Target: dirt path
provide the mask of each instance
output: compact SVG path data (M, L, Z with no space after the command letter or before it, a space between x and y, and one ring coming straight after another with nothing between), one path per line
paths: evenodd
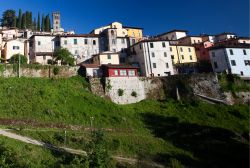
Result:
M82 155L87 156L87 153L85 151L81 150L71 149L72 148L59 147L46 143L23 136L15 134L7 131L8 130L0 129L0 135L26 143L35 145L45 147L45 148L54 150L63 152L67 152L73 154ZM119 157L121 156L113 156L111 157L119 162L122 162L132 164L136 164L138 163L138 159ZM164 166L157 164L158 163L144 161L143 164L144 164L159 168L163 168Z

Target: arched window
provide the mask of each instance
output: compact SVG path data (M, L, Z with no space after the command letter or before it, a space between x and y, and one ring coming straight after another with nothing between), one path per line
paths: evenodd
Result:
M115 32L114 34L114 30L111 30L111 35L114 36Z

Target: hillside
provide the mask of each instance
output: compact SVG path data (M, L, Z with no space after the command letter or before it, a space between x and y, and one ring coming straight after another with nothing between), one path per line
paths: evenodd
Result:
M17 133L28 136L57 145L64 145L64 130L68 131L66 145L77 149L84 149L89 138L89 130L92 121L92 127L103 129L110 151L114 155L120 155L125 157L138 158L142 160L153 160L171 167L175 164L180 165L180 164L193 167L248 167L249 135L249 110L247 106L239 105L234 106L214 105L198 102L182 103L171 100L159 102L151 100L147 100L139 103L125 106L117 105L94 95L89 92L88 83L80 77L73 77L69 79L0 78L0 122L3 128L18 128ZM52 160L57 160L56 155L46 154L49 152L40 149L36 151L41 155L51 157ZM24 152L26 157L35 164L32 154ZM7 147L14 148L16 142L12 142ZM46 166L47 162L43 161L38 165ZM6 139L1 137L0 141L6 143ZM18 156L23 154L19 151L16 151Z

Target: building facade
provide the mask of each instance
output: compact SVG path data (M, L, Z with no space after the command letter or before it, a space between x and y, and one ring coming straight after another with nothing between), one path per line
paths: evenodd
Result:
M92 63L94 64L101 65L106 64L110 64L118 65L120 64L119 53L108 52L104 52L99 54L93 55L92 59Z
M170 51L171 57L173 61L174 64L180 64L195 63L197 62L197 58L196 54L195 49L193 46L187 45L188 46L184 45L170 45L169 48L170 46Z
M157 37L163 40L178 40L182 38L187 36L187 31L185 30L174 30L158 35Z
M15 39L11 40L9 40L5 42L3 49L3 53L2 58L3 59L5 63L14 55L17 54L26 55L25 50L25 41L23 40L17 39L13 40Z
M169 41L163 40L144 40L130 47L130 62L134 65L135 65L141 68L140 69L141 76L148 76L146 77L155 76L166 76L173 75L174 73L173 64L172 64L170 48L169 47Z
M242 46L238 45L240 46L233 46L235 47L229 46L224 46L214 47L209 50L211 61L214 72L218 72L219 73L225 71L229 73L238 75L242 77L250 77L250 46Z

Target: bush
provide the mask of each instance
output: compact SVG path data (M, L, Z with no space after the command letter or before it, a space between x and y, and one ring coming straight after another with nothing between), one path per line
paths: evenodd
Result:
M14 54L16 55L14 55L10 58L9 63L14 64L15 63L19 63L19 55L20 55L20 64L27 64L27 62L28 60L26 56L20 54Z
M123 96L124 94L124 90L122 89L118 89L118 94L119 96Z
M53 73L54 75L58 75L60 70L59 69L58 67L54 67L53 69Z
M131 94L131 96L136 97L137 97L137 92L133 91Z

